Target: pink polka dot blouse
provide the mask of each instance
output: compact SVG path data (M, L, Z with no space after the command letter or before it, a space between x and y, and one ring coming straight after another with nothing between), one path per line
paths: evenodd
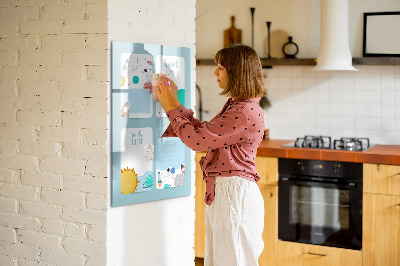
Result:
M200 166L203 172L203 178L206 183L205 203L209 205L213 202L215 194L214 187L215 176L239 176L248 180L256 182L260 179L254 160L256 156L257 150L263 138L265 128L263 110L258 104L260 97L244 99L228 99L220 113L218 113L210 122L203 122L193 117L193 112L180 105L178 109L173 109L167 112L167 116L171 123L161 137L179 137L186 146L195 151L207 151L207 155L202 157L200 161Z

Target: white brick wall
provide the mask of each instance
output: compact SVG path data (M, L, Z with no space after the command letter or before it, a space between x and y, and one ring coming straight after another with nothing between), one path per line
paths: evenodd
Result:
M0 5L0 217L0 265L106 265L106 217L108 196L107 192L108 186L106 177L107 153L107 52L108 46L107 11L107 0L83 0L77 1L45 0L1 0Z
M107 244L113 249L120 249L118 241L110 242L107 238L108 227L107 220L109 196L107 175L109 122L107 116L108 110L109 40L155 43L191 47L193 62L195 53L195 0L113 2L108 0L18 0L1 0L0 5L0 243L0 265L105 265L107 261ZM185 213L169 213L167 218L171 223L168 227L171 237L181 233L180 221L185 220L188 225L184 232L183 246L171 249L165 257L145 255L154 259L150 264L187 265L193 263L194 249L185 243L193 243L194 221L194 198L187 198L147 204L154 211L149 215L149 208L141 209L145 205L135 206L139 216L153 219L153 214L176 205ZM155 248L160 251L167 246L159 233L147 241L164 244ZM116 230L119 236L129 229L130 223L122 227L115 227L115 222L111 234ZM127 245L145 248L140 241L132 237ZM109 13L114 7L121 12L109 23ZM122 261L131 262L131 251L123 253ZM120 220L119 209L109 215ZM137 262L144 260L140 251L136 254ZM193 85L195 79L193 63L191 76ZM108 38L111 31L114 37Z

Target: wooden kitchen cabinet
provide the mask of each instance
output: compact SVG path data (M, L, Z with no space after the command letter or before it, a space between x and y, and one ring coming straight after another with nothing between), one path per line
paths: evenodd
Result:
M278 224L277 215L278 211L277 207L278 203L278 186L259 185L260 190L264 199L264 207L265 211L264 218L264 228L263 233L264 249L259 259L259 266L267 266L276 265L276 254L277 232L277 222Z
M363 266L387 265L394 266L400 266L400 166L376 164L364 164L364 174L363 214Z
M389 195L400 195L400 166L394 165L372 164L366 164L366 162L363 166L363 193L373 193Z
M258 182L259 185L277 185L278 183L278 158L260 156L256 156L255 161L257 171L261 177L259 181Z
M400 196L373 194L369 194L365 193L363 197L364 210L363 215L363 266L376 265L400 266Z
M277 266L348 266L362 266L362 253L361 251L346 249L322 246L298 243L293 242L281 241L277 241Z
M204 197L206 189L205 184L203 180L203 174L199 166L199 161L201 157L207 154L204 152L197 152L195 156L196 166L195 174L196 178L195 183L196 188L195 197L195 257L204 258L205 254L205 208Z

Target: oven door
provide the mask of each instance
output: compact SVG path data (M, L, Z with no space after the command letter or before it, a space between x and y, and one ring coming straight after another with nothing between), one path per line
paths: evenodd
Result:
M282 240L328 246L360 250L362 246L362 181L356 182L345 182L332 179L328 181L312 177L284 177L280 176L279 185L278 218L278 238Z

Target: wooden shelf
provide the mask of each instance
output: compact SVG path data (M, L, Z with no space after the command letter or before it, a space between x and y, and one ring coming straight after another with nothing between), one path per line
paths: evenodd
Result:
M316 59L312 58L273 58L269 59L265 58L260 58L263 67L270 67L280 65L280 66L285 65L316 65ZM359 58L353 58L352 62L354 66L355 65L400 65L400 57L363 57ZM203 65L215 65L214 59L196 59L196 66Z
M400 57L362 57L360 58L353 58L352 63L353 61L353 65L400 65Z

